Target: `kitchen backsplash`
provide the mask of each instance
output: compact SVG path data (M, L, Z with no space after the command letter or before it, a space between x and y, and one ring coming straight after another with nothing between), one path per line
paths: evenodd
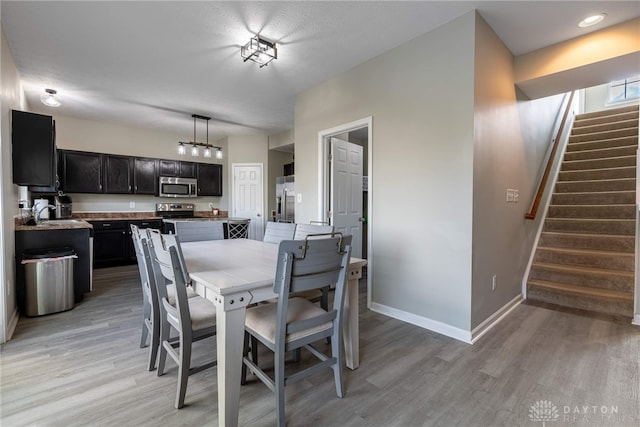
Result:
M146 212L155 211L156 203L194 203L196 211L210 211L209 204L212 203L214 207L224 211L228 210L227 202L225 197L170 198L164 198L152 196L135 195L93 194L78 194L70 193L73 203L73 212Z

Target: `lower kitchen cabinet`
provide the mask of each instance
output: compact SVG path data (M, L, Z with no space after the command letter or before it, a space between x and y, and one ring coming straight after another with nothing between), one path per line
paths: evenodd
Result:
M74 280L74 296L75 302L82 301L84 293L91 292L90 239L91 229L87 228L80 229L70 229L15 231L15 244L16 292L19 310L24 314L25 300L25 267L22 263L22 258L25 250L30 250L69 247L74 250L78 258L74 260L73 272Z
M126 221L89 221L93 225L94 235L94 240L93 244L94 250L94 266L98 268L116 265L120 264L125 257L126 239L128 236L126 232Z
M106 221L88 221L93 225L94 235L94 267L98 268L135 263L136 259L135 250L133 246L131 235L130 224L134 224L141 228L152 228L161 229L162 225L162 220L110 220Z

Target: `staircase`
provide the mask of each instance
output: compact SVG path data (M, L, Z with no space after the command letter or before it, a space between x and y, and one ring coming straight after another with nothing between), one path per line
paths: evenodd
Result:
M527 299L602 313L627 316L633 315L635 249L636 151L638 147L638 105L579 115L576 117L569 141L527 282Z

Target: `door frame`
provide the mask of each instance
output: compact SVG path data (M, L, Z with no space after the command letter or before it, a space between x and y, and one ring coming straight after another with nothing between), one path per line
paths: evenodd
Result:
M231 186L230 209L230 215L232 218L235 214L237 197L235 190L236 174L236 169L242 167L259 167L262 185L260 189L262 200L260 207L260 211L257 216L261 219L260 224L260 235L264 235L265 221L264 217L265 207L265 194L264 163L232 163L231 168Z
M373 117L369 116L361 119L346 123L327 129L318 131L318 218L322 221L328 221L328 208L330 204L330 187L329 183L330 169L328 154L330 151L330 139L341 134L357 130L366 127L368 131L367 152L368 159L367 164L368 187L367 204L367 272L373 271L373 238L372 227L374 215L373 214L373 150ZM371 304L371 293L372 275L367 273L367 307L370 308Z

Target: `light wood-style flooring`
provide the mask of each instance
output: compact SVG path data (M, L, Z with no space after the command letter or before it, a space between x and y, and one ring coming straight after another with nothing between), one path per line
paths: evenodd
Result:
M361 368L346 372L347 397L337 398L330 370L287 388L286 410L288 426L543 426L542 420L530 419L531 406L546 400L557 409L558 421L547 421L546 426L637 426L640 421L640 328L624 323L522 304L485 337L472 346L366 310L366 285L362 280L360 305L361 349ZM168 371L162 378L145 369L148 348L140 349L141 292L136 266L96 270L94 277L94 291L71 311L37 318L21 318L12 340L2 346L0 357L0 423L2 427L27 426L217 426L217 385L215 368L190 376L185 408L176 411L173 406L176 388L176 367L169 358ZM274 396L261 382L254 380L241 389L240 425L247 426L274 426ZM196 344L196 362L215 355L215 343Z

